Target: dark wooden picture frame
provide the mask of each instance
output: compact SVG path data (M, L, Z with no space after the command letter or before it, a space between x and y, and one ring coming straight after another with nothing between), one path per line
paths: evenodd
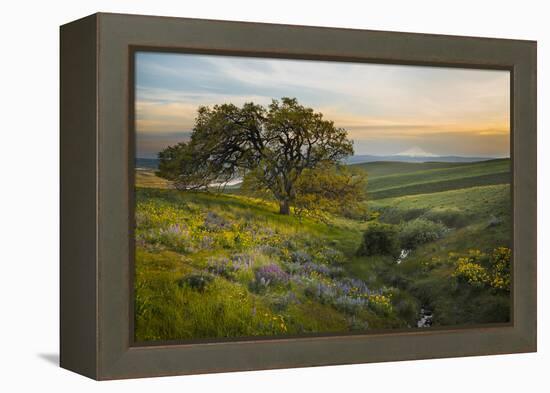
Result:
M388 361L526 352L536 351L536 42L527 41L233 22L99 13L65 25L61 27L61 332L60 362L62 367L99 380L124 378ZM261 57L499 69L511 71L511 152L513 167L513 254L512 323L462 329L415 330L362 334L256 340L246 339L221 342L167 343L142 347L133 342L133 240L132 197L134 160L133 147L133 52L139 48L177 52L223 54Z

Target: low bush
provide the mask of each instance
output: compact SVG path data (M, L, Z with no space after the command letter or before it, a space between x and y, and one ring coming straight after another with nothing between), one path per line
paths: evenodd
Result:
M206 215L203 226L206 230L211 231L218 231L230 228L232 224L227 219L214 212L209 211Z
M404 221L407 221L415 219L421 216L425 213L426 209L401 209L393 207L386 207L381 209L376 212L371 212L371 215L377 213L379 220L382 222L390 224L398 224Z
M490 228L495 227L502 223L502 219L499 218L493 215L491 215L491 216L487 223L487 228Z
M460 281L465 282L473 286L480 287L486 286L491 287L496 290L509 291L511 280L511 249L504 247L498 247L491 252L490 256L478 250L471 250L467 256L452 255L455 259L455 270L452 275Z
M354 298L343 295L345 296L340 296L334 300L334 307L338 310L348 314L352 315L356 314L367 307L368 301L366 298Z
M223 257L216 258L210 258L207 264L207 268L209 272L223 277L227 279L231 279L234 277L234 273L238 270L238 265L233 263L232 261L227 258Z
M470 217L462 212L460 212L449 210L433 210L424 214L422 217L434 222L438 222L442 223L446 226L452 228L461 228L467 225L470 221Z
M395 225L371 222L363 234L363 240L357 252L358 255L363 256L380 255L382 254L399 255L399 242L396 228Z
M280 268L279 265L273 263L271 264L262 266L255 271L255 283L258 288L278 285L287 283L289 279L288 273L287 273Z
M330 276L332 271L332 270L329 266L312 262L307 262L300 267L302 267L301 271L307 274L310 274L314 272L320 275L325 276Z
M157 230L153 229L139 233L136 240L142 240L151 245L155 244L155 245L182 253L186 253L193 250L190 239L189 232L185 226L178 224L172 224L168 226Z
M295 293L291 291L285 292L287 293L273 295L269 297L265 297L272 310L276 312L282 312L286 310L290 305L298 302L298 299Z
M392 300L392 304L395 311L398 316L409 324L414 327L417 320L420 309L419 301L409 294L403 291L398 290L394 290L394 295L391 300Z
M306 252L305 252L301 250L296 250L298 251L292 251L290 254L291 261L297 263L303 264L312 262L312 256Z
M328 285L324 282L314 279L310 279L305 282L304 293L306 296L319 302L322 304L332 304L338 293L337 289L334 286Z
M332 265L341 265L345 263L346 259L344 255L341 251L332 248L326 247L321 247L315 254L315 256L318 261Z
M391 301L391 295L377 294L373 294L368 297L368 305L371 310L378 314L387 316L391 313L393 309Z
M188 275L184 277L178 281L178 285L181 287L187 286L191 288L200 292L204 292L208 284L209 284L213 281L214 277L210 274L202 272L197 273L193 273Z
M511 249L504 247L499 247L494 249L492 253L490 258L492 274L492 280L490 284L493 288L507 290L509 290L511 282L511 260L512 254Z
M399 242L402 249L413 249L420 245L439 239L449 230L444 224L435 222L422 218L418 218L411 221L402 223L399 228Z

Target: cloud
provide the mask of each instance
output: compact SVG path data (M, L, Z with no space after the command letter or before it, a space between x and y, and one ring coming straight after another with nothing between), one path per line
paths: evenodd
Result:
M175 130L190 130L193 126L193 122L196 112L196 105L183 102L162 103L138 101L135 108L136 114L136 131L142 133L157 133Z
M301 103L321 112L338 126L347 129L351 138L357 141L377 141L377 150L392 150L396 145L429 140L434 153L451 149L464 155L483 150L494 153L497 145L501 155L509 153L509 144L503 143L508 139L510 116L509 72L452 68L273 59L222 56L156 53L142 52L137 57L136 115L137 129L141 134L155 135L175 131L188 131L192 129L197 108L201 105L213 105L229 102L239 105L250 101L265 105L275 98L284 96L297 97ZM363 152L370 150L367 143L359 143ZM459 135L470 143L457 143Z

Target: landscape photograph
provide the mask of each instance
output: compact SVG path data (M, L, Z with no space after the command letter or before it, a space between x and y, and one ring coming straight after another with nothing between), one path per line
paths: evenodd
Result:
M139 342L268 338L476 327L511 322L512 221L510 137L510 72L499 70L283 59L140 51L134 54L135 169L134 199L134 340Z

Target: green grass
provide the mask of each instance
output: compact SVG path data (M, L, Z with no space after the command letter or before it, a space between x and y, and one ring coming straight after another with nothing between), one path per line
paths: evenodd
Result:
M275 264L283 268L289 264L293 255L301 252L319 266L336 269L341 261L353 256L361 237L361 225L357 226L344 219L336 219L331 225L311 220L279 215L275 204L241 196L169 190L138 188L136 202L136 310L136 338L141 341L219 337L253 336L348 331L356 321L334 307L307 295L307 288L323 283L334 286L334 280L326 274L307 274L300 278L303 282L289 282L283 287L270 285L266 288L258 287L254 273L261 267ZM180 282L193 274L208 274L209 264L214 260L232 261L236 256L248 258L252 264L229 276L215 275L202 293ZM365 325L370 321L377 326L397 324L396 317L387 322L378 318L373 310L362 312L362 320ZM290 300L284 298L290 294L294 297Z
M371 199L379 199L407 195L423 194L485 185L506 184L510 182L510 159L498 159L494 160L472 163L392 163L386 166L375 163L362 164L362 168L366 170L369 175L368 194Z
M414 326L421 306L430 308L434 313L434 325L441 326L507 321L509 317L509 296L507 292L473 287L454 278L454 263L450 255L462 255L473 249L489 252L495 247L511 247L511 197L509 184L477 184L475 178L505 175L509 160L495 160L476 164L436 163L415 164L397 163L371 163L363 165L369 172L369 186L392 197L373 199L368 200L371 222L335 217L328 223L306 218L280 215L275 203L242 195L178 191L170 188L170 184L148 172L138 171L136 178L136 292L135 335L137 341L174 340L306 334ZM361 244L363 231L375 220L399 226L419 218L438 223L438 228L447 228L442 237L429 238L429 243L419 243L404 262L398 265L391 255L358 256L356 252ZM261 282L261 272L268 268L280 271L285 280ZM438 185L419 195L410 189L417 187L418 192L434 185ZM342 291L351 282L351 293ZM364 284L371 292L361 292Z
M159 188L163 189L170 188L170 182L166 180L156 176L154 170L144 169L137 169L135 172L136 184L140 184L140 187L151 188Z
M374 191L368 192L368 196L373 200L408 195L412 195L432 193L436 193L448 190L462 189L479 186L490 185L509 184L511 176L508 172L503 172L499 173L493 173L485 175L458 178L450 180L432 181L423 183L413 184L407 186L390 188L379 191Z
M470 223L488 220L493 216L501 216L504 218L509 218L511 203L511 193L509 184L503 184L499 185L494 185L475 187L418 195L403 196L376 200L369 203L369 207L375 210L392 209L398 211L404 214L408 211L416 210L425 213L454 213L468 217Z
M469 165L464 163L440 162L433 162L415 163L405 162L383 161L377 161L373 162L354 164L350 165L353 167L359 167L365 169L369 174L369 178L372 179L389 175L402 174L427 170L447 168L454 168Z
M509 293L480 289L458 283L451 277L455 267L448 256L453 253L467 254L468 250L480 250L487 253L498 247L511 247L511 199L510 186L506 184L489 186L475 187L429 194L407 196L377 200L370 203L370 208L379 212L383 220L386 211L392 222L406 221L415 217L443 218L453 222L458 217L466 224L455 227L450 226L448 234L439 240L422 245L412 251L406 262L399 265L384 263L375 258L369 262L370 268L363 266L354 268L358 275L378 273L381 280L403 289L426 306L434 310L434 324L443 326L496 322L505 322L509 320L510 302Z

